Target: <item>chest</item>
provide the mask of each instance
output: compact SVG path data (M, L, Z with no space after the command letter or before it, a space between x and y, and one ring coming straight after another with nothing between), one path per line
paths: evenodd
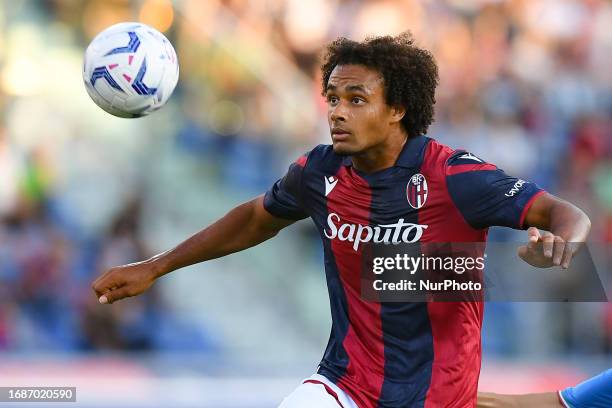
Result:
M317 225L324 228L328 223L328 218L332 213L346 222L366 225L371 224L418 223L420 219L431 219L433 214L443 214L446 208L451 206L443 177L432 174L424 174L417 169L395 168L373 175L360 175L350 167L343 167L334 175L320 173L311 177L306 187L307 201L312 217Z

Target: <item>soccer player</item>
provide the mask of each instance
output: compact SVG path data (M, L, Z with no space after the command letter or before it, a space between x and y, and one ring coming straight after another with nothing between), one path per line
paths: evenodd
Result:
M477 408L608 408L612 407L612 368L579 384L574 387L569 387L557 393L553 392L535 394L517 395L508 395L489 393L479 393Z
M167 252L141 262L109 269L92 284L101 304L140 294L161 276L186 266L249 248L275 236L284 227L310 216L320 234L325 254L325 268L332 318L331 336L316 374L302 383L280 406L284 408L309 407L452 407L475 407L481 358L481 327L484 305L480 302L367 302L360 295L363 248L374 243L429 242L485 242L488 227L496 225L528 230L528 244L519 247L519 257L537 267L568 266L577 247L569 243L584 242L591 227L588 217L577 207L544 191L532 183L507 175L500 169L465 151L454 150L425 135L434 115L435 91L438 81L437 65L429 52L416 46L409 33L396 36L378 37L359 42L341 38L328 45L322 67L322 90L328 105L328 119L332 144L317 146L291 164L287 172L265 194L239 206L214 223Z

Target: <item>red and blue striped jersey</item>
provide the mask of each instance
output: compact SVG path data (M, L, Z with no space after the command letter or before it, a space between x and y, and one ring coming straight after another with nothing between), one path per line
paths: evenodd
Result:
M320 145L291 165L286 175L275 183L265 196L264 207L274 216L291 219L312 218L322 238L325 258L325 268L332 319L330 338L318 371L339 386L362 408L451 407L475 407L481 356L481 328L484 308L482 302L371 302L361 298L361 273L363 250L368 243L391 242L484 242L488 227L496 225L522 229L526 211L541 190L535 184L507 175L500 169L465 151L454 150L428 137L422 136L407 140L394 166L374 173L364 174L353 167L350 157L336 154L330 145Z

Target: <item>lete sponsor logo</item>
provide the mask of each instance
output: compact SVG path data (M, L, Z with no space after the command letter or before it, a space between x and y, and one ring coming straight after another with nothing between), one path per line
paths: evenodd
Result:
M330 239L337 239L341 241L346 241L353 242L353 249L357 251L361 243L368 243L368 242L392 244L407 243L413 243L420 240L424 231L429 226L425 225L404 222L404 218L400 218L397 223L391 224L370 226L359 224L341 223L341 217L335 213L330 213L327 218L327 228L324 232L325 236Z
M519 180L515 182L513 186L509 192L505 193L505 196L510 197L512 197L519 192L519 191L523 186L526 182L524 180L520 179L517 179Z
M406 189L406 193L408 202L413 209L418 209L424 206L428 195L428 189L427 182L425 178L421 173L416 173L418 174L413 175L407 185Z

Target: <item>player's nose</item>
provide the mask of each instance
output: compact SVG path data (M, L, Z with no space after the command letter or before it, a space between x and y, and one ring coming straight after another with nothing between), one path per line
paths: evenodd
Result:
M345 122L347 114L346 115L346 110L339 104L331 110L330 114L330 118L332 123L339 122Z

